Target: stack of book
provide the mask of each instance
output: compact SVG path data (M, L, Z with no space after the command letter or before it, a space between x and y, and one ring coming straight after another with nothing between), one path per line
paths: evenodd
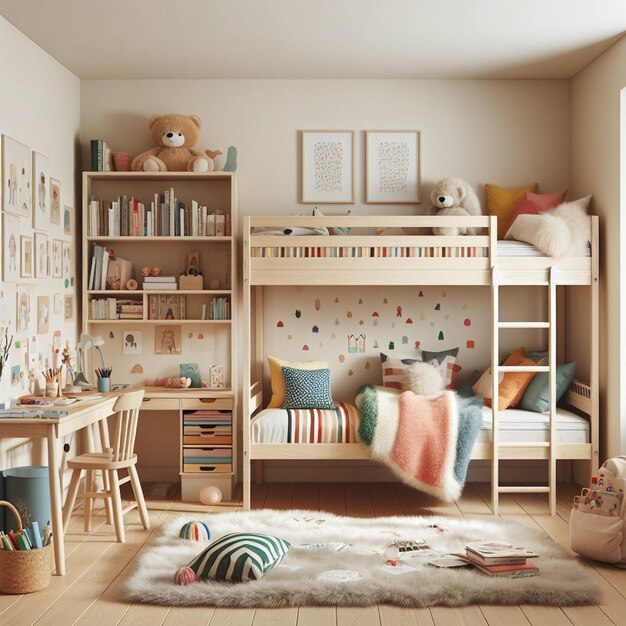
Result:
M208 207L201 205L194 199L189 205L179 201L175 194L175 190L171 188L162 194L155 193L149 203L140 202L136 197L123 195L110 203L93 197L89 203L88 226L88 236L122 237L129 236L139 237L178 236L208 237L213 236L230 236L232 228L231 215L219 209L210 211Z
M520 546L497 540L492 541L470 543L466 545L466 555L460 555L482 572L490 576L497 576L519 578L533 576L539 574L539 567L528 559L537 558L537 554Z
M92 171L113 171L114 169L112 152L109 146L102 140L96 139L91 141L91 167Z
M117 299L118 318L122 320L143 319L143 302L138 300L126 299Z
M159 291L164 291L177 290L178 288L177 282L175 276L148 276L144 278L143 287L144 290Z
M103 298L92 298L89 303L90 307L89 320L107 320L124 319L128 320L137 319L143 319L143 304L141 300L131 299Z
M149 312L149 319L154 320L182 320L186 319L186 299L185 295L173 294L161 294L157 295L149 295Z
M223 297L212 298L210 303L209 318L211 320L231 320L230 309L230 302L229 298ZM203 319L206 319L204 308L203 306Z

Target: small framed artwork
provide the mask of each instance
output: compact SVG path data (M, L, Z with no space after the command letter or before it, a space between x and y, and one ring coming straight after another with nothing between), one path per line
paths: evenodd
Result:
M47 334L49 331L49 325L50 309L49 296L37 296L37 334Z
M122 336L122 355L142 355L142 343L143 335L142 331L123 331Z
M64 313L64 321L72 321L74 316L74 299L73 295L64 295L63 305Z
M19 217L8 213L3 213L3 280L7 282L17 282L20 277L20 249L21 221Z
M182 352L182 327L178 325L162 325L158 326L155 326L155 345L154 343L155 354L160 355L180 355Z
M61 293L54 293L54 314L57 315L61 315L63 312L63 298Z
M355 136L352 130L302 130L301 135L301 202L321 204L326 203L340 204L345 203L354 204L355 174L354 147Z
M17 291L17 315L16 330L19 332L26 332L29 330L30 316L30 289L26 286L18 286Z
M52 264L53 271L51 276L61 278L63 275L62 248L63 241L54 239L53 241Z
M51 240L47 240L46 244L47 266L46 270L47 276L52 276L52 242Z
M210 380L209 384L211 389L218 389L225 387L224 365L212 365L210 368Z
M46 278L48 275L48 243L47 236L43 233L35 232L34 235L34 273L36 278Z
M63 231L65 235L71 236L72 232L72 222L73 208L67 205L64 205L63 216Z
M29 147L5 135L2 135L2 168L3 192L3 210L31 220L32 193L31 192L31 151Z
M71 257L71 247L69 243L63 242L62 245L62 263L63 267L62 270L64 278L68 278L72 275L71 268L72 270Z
M50 223L56 225L61 225L61 186L59 181L53 178L50 178Z
M34 151L32 154L32 169L33 179L32 183L33 195L33 228L44 230L49 227L50 221L50 200L48 187L49 183L49 158Z
M417 130L385 131L371 130L366 132L366 146L365 150L366 160L366 203L401 204L412 204L421 202L421 132Z
M22 235L20 239L21 259L21 266L20 273L22 278L31 278L33 275L33 241L32 237Z

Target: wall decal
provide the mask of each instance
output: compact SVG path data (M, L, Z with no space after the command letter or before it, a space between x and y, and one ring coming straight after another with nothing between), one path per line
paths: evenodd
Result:
M359 323L359 325L362 325L360 326L364 325L364 320L360 320Z
M338 359L340 363L344 363L345 361L345 355L340 355L339 354Z
M418 340L416 340L414 346L415 344L415 348L418 349L420 348L421 342Z
M438 335L438 340L443 341L444 339L444 335L443 331L440 331Z
M402 344L408 344L409 339L408 336L403 336L402 339Z
M295 312L295 317L299 319L299 317L300 319L302 314L300 309L296 309Z
M390 350L394 350L395 349L395 345L393 341L390 341L388 345L388 349Z
M284 323L283 322L279 320L276 325L278 328L282 328L284 327Z
M335 303L339 303L340 301L338 297L335 297L334 301Z
M466 348L469 349L473 349L475 348L475 344L474 340L467 340L466 344Z
M467 317L464 321L464 326L468 327L471 326L471 320L468 318Z
M420 290L418 296L419 298L423 298L424 296L423 292L424 291Z
M388 304L388 299L385 297L383 301L383 304Z
M402 307L398 305L396 308L396 316L400 318L402 317Z
M303 344L302 350L305 351L309 351L310 349L308 345L306 343L304 346Z
M376 317L376 318L380 317L379 313L375 311L372 313L372 317Z
M315 324L312 328L312 333L319 333L319 327L316 325Z
M346 316L348 317L346 318L352 318L352 316L353 316L351 311L348 311Z
M287 336L288 340L292 340L293 338L293 337L291 334Z
M413 324L413 320L411 318L407 318L406 322L404 323L408 325L412 325Z
M130 373L133 374L143 374L144 372L143 366L141 364L137 363L131 368Z
M353 376L354 373L352 369L349 369L348 372L348 376Z
M441 307L439 303L437 303L434 309L434 310L438 311L441 310Z
M362 305L363 304L363 300L364 299L360 298L359 297L358 304Z
M319 298L318 297L315 301L315 310L318 311L319 311L321 307L321 303Z
M109 332L109 337L110 339L114 339L115 337L114 332L112 331Z

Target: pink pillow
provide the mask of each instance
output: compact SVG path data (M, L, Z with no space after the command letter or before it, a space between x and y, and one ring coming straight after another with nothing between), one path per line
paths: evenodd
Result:
M567 194L567 189L561 191L544 194L538 194L529 191L525 192L525 200L533 202L540 208L540 213L554 208L564 202Z
M514 206L510 222L507 224L505 232L508 232L517 217L518 216L524 214L538 214L544 212L545 209L543 209L536 203L530 200L521 200Z

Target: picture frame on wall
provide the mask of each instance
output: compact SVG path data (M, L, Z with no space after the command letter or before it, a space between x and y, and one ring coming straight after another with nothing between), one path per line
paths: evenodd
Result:
M34 274L36 278L45 278L49 276L48 269L49 265L48 256L48 243L47 234L36 232L34 234Z
M26 332L29 330L30 320L30 288L27 286L18 286L17 290L16 305L17 303L16 322L16 328L17 332Z
M2 152L3 210L26 218L30 221L32 203L31 152L30 148L6 135L2 135Z
M63 298L61 293L54 293L53 299L54 305L54 311L55 315L59 315L64 312L63 311Z
M307 204L353 204L355 200L355 134L353 130L301 130L301 202Z
M21 233L21 221L19 217L9 213L3 213L3 280L7 282L18 282L20 278L21 274L20 241Z
M62 272L64 278L70 278L72 274L71 267L72 269L71 258L71 247L69 243L63 241L62 246Z
M393 204L421 204L421 130L367 130L365 134L365 175L366 203Z
M52 276L56 278L62 278L63 276L62 242L63 241L54 239L53 241L52 262Z
M37 334L45 334L49 332L50 308L50 301L49 296L45 295L46 296L37 296Z
M54 225L61 225L61 183L56 179L50 177L50 223Z
M64 322L72 321L74 316L74 299L73 295L64 295Z
M48 157L34 151L32 153L32 170L33 208L32 212L34 228L44 230L48 228L50 224L50 207L49 184L49 174L50 162Z
M21 261L20 264L20 274L22 278L31 278L33 275L33 239L29 236L21 235L20 240Z
M73 208L67 205L64 205L63 216L63 231L65 235L72 236L72 222Z

